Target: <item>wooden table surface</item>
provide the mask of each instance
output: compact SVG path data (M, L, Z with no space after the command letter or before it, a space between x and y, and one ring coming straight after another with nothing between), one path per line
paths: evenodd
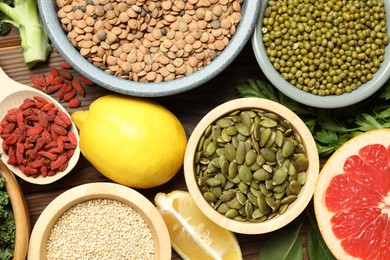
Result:
M220 104L239 97L235 89L236 84L243 83L250 79L266 79L255 59L250 41L241 53L230 66L214 79L197 88L181 94L177 94L172 96L153 98L175 114L184 126L188 138L197 124L205 114ZM17 178L25 195L30 215L31 229L44 209L56 196L73 187L81 184L95 182L106 182L110 181L101 174L81 155L78 163L69 175L52 184L43 186L31 184ZM31 74L48 73L50 66L58 67L65 60L53 49L47 62L39 64L30 71L24 66L18 31L14 28L9 35L0 37L0 66L13 80L32 86L29 76ZM244 259L257 259L261 246L270 234L254 235L246 235L236 234ZM169 192L173 190L186 190L183 172L181 169L174 178L164 185L150 189L137 190L152 201L157 192ZM75 109L69 109L66 102L62 104L71 113L76 110L86 110L92 101L111 92L99 86L91 86L86 88L86 95L81 102L81 106ZM304 259L308 259L306 245L307 226L303 226L301 235L304 251ZM181 258L172 250L172 260ZM78 73L73 70L74 75Z

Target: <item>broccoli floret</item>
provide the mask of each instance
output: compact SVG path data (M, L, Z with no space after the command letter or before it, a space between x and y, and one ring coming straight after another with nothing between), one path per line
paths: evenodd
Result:
M24 61L28 69L31 69L36 63L46 61L50 48L48 36L42 25L38 12L38 8L36 0L0 0L0 21L3 22L8 23L18 28L20 34L21 46L23 51Z
M6 35L10 32L12 28L11 29L11 24L8 23L3 21L0 21L0 35L2 36Z

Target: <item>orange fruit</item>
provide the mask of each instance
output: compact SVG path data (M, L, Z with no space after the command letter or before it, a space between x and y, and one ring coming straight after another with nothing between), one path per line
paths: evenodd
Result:
M187 191L182 191L176 190L168 194L162 193L158 193L154 200L167 226L170 236L172 247L183 259L200 259L205 260L209 259L232 260L242 260L242 255L240 247L234 233L217 225L203 214Z
M317 221L324 240L333 254L338 259L390 259L390 129L381 129L367 132L353 138L337 150L329 159L322 169L316 185L314 196L314 204Z

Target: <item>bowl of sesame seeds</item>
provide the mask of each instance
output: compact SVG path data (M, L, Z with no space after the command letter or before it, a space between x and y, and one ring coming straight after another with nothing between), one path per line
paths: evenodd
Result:
M39 217L32 231L28 252L28 259L76 259L81 257L89 259L171 259L171 248L169 234L163 219L153 204L139 192L116 183L99 182L81 185L70 189L61 194L48 205Z
M237 57L248 41L253 31L260 6L260 0L210 0L146 1L132 0L124 1L102 0L79 0L75 1L59 0L45 1L39 0L38 4L41 18L51 40L62 56L81 74L100 86L116 92L137 96L165 96L184 92L199 86L215 77L221 72Z

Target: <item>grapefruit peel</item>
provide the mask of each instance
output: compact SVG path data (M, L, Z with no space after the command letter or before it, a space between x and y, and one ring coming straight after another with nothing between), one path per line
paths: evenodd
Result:
M331 252L339 259L390 259L390 129L379 129L360 134L347 142L336 151L328 160L322 169L318 178L314 195L314 204L315 212L320 231ZM354 224L359 221L358 225Z

